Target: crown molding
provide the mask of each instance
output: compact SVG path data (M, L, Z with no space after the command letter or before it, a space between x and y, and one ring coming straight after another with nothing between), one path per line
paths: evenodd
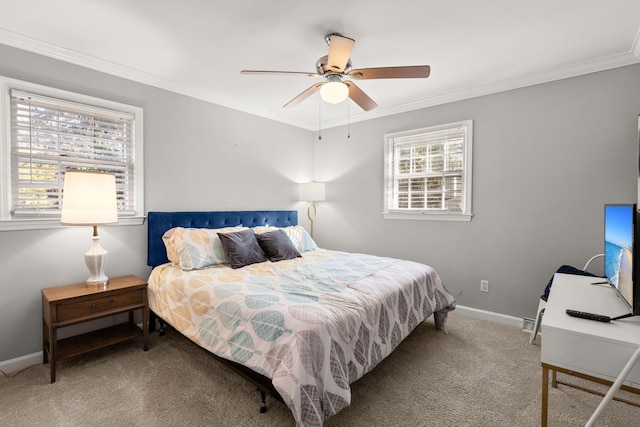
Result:
M312 131L320 131L318 123L301 120L245 105L235 104L219 98L211 94L156 75L138 70L59 46L45 41L32 38L0 28L0 43L20 49L87 68L194 98L232 109ZM321 129L326 129L407 112L449 103L507 91L625 66L640 63L640 30L639 30L629 51L624 53L535 73L535 76L528 76L471 87L418 100L352 115L348 118L324 121Z
M640 63L640 42L634 44L633 50L627 53L615 55L581 63L558 68L544 72L537 73L533 76L528 76L491 83L484 85L469 87L455 91L445 93L415 101L388 107L381 107L363 114L354 115L349 118L350 123L379 118L444 104L527 87L607 70ZM322 129L347 125L347 119L340 119L322 123ZM313 131L318 131L317 123ZM637 42L640 37L636 37Z
M47 42L29 37L0 28L0 43L16 48L111 75L180 94L228 108L284 123L297 127L305 128L310 130L311 123L303 120L297 120L287 116L276 114L263 110L244 105L240 105L227 102L211 94L150 73L138 70L82 53Z

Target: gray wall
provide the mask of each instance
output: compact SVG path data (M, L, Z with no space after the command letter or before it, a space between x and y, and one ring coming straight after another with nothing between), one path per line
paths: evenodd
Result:
M0 45L0 75L144 107L145 191L145 210L160 210L303 209L300 216L304 219L305 206L295 199L296 183L312 180L312 136L311 132L97 72ZM0 362L42 350L41 288L85 281L88 275L83 256L91 244L91 229L87 227L63 227L51 230L0 232ZM146 223L141 226L116 226L100 227L101 245L110 252L106 275L113 277L132 273L146 279L150 271L146 264Z
M144 107L145 157L145 210L220 209L300 209L301 224L307 225L305 205L295 201L295 183L314 179L327 181L327 201L319 203L314 236L321 247L412 259L434 266L454 295L462 291L459 304L519 317L533 315L542 289L555 269L563 263L581 265L589 256L602 251L602 205L607 202L630 203L636 199L637 115L640 111L640 66L633 66L440 106L351 125L351 139L346 138L346 127L325 130L319 142L311 132L0 45L0 75ZM474 119L474 219L469 223L382 220L383 164L383 134L466 119ZM90 246L89 228L68 226L54 230L0 232L0 362L41 350L40 288L83 281L87 274L82 255ZM101 242L110 253L108 275L136 274L146 279L146 225L102 227ZM490 293L479 293L480 279L490 280Z
M582 267L588 258L603 251L603 204L608 203L632 203L636 202L637 117L640 112L640 66L636 65L458 102L352 125L349 140L345 128L323 130L321 141L314 141L316 178L327 181L327 201L319 204L315 231L324 246L349 251L356 251L410 259L432 265L455 296L462 292L458 304L519 317L535 315L539 296L555 270L564 263ZM383 219L383 134L457 121L474 119L473 190L473 220L468 223ZM490 293L480 293L481 279L490 280ZM594 265L596 271L602 271L601 262Z

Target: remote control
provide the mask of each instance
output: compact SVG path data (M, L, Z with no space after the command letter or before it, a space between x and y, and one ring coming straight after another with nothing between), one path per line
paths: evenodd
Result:
M577 317L592 320L603 322L610 322L611 318L608 316L579 311L575 310L567 309L566 312L569 316Z

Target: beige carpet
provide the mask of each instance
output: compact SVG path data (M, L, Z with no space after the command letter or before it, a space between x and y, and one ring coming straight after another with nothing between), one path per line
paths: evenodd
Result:
M143 353L140 341L132 341L58 364L57 382L50 385L48 365L33 366L12 378L0 377L0 426L293 426L293 418L283 404L268 397L268 413L259 414L259 395L250 384L173 330L169 330L164 338L152 333L150 350ZM541 385L540 346L528 344L529 335L515 328L469 318L452 312L447 323L448 334L435 330L432 319L421 325L386 359L372 372L354 384L351 406L325 422L328 426L540 426L540 393ZM583 426L600 401L600 397L563 386L550 391L549 426ZM640 425L640 408L612 401L597 425L621 427ZM623 393L632 400L640 401L639 397Z

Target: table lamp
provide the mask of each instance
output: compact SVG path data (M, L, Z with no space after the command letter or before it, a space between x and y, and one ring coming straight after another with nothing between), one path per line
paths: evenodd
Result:
M308 217L310 221L310 234L313 238L313 226L316 215L316 209L315 202L320 201L324 201L326 196L325 189L325 183L321 182L312 182L308 183L303 183L299 184L299 200L309 202L308 211Z
M61 222L66 225L93 226L93 245L85 254L85 262L90 273L89 277L86 282L88 286L108 286L108 277L104 274L108 252L99 245L98 225L116 223L118 218L117 213L117 205L115 176L110 174L96 172L76 171L67 171L65 174L62 204Z

